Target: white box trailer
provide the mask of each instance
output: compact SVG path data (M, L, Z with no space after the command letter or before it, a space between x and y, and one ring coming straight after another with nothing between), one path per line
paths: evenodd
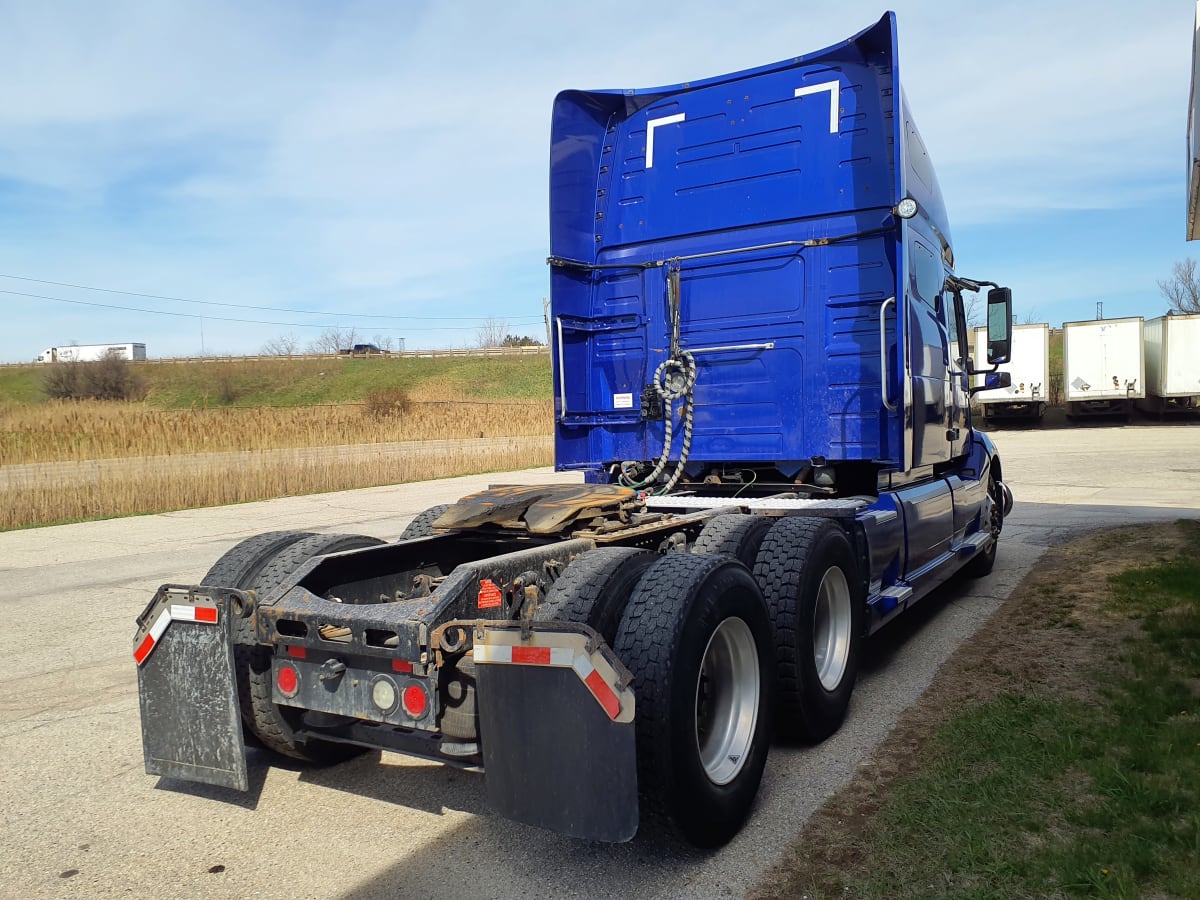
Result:
M1145 362L1143 342L1144 319L1140 316L1124 318L1063 323L1063 391L1068 415L1122 415L1129 418L1134 401L1145 397Z
M98 361L111 351L117 353L120 358L133 361L143 361L147 359L145 343L128 342L101 344L60 346L47 348L39 354L35 361L39 363Z
M1018 325L1013 327L1010 362L999 365L998 371L1011 373L1010 386L980 391L972 399L980 408L986 418L1029 418L1040 420L1045 413L1049 384L1049 327L1047 323ZM987 328L973 329L974 360L987 360ZM985 376L978 376L978 383L982 385Z
M1146 396L1136 402L1139 408L1158 414L1194 410L1200 407L1200 314L1187 315L1168 315L1149 320L1144 324L1144 345L1146 388Z

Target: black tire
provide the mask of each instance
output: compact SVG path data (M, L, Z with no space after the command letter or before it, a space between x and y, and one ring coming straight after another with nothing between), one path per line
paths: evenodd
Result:
M343 744L315 741L302 742L295 739L294 730L300 715L300 711L275 705L272 700L272 649L250 642L235 644L235 667L239 676L239 698L248 727L264 747L281 755L304 762L321 765L337 763L364 752L363 748ZM306 562L317 556L381 544L380 539L359 535L313 534L285 547L264 563L250 586L262 596L283 583ZM244 678L245 692L240 689Z
M730 556L740 561L749 569L753 569L762 542L770 528L777 520L771 517L740 514L718 515L706 523L693 548L693 553L711 553Z
M622 615L640 578L659 556L654 551L624 547L607 547L587 551L572 561L550 588L535 618L541 621L563 621L587 624L598 632L609 645L613 645Z
M1004 508L1004 500L1000 486L994 474L989 475L988 494L991 501L987 527L992 532L994 540L988 550L978 554L969 561L963 569L964 574L971 578L981 578L990 574L994 567L997 555L999 538L1003 526Z
M728 557L672 553L657 560L642 576L621 620L613 649L633 674L637 708L635 721L639 788L643 819L665 818L692 844L706 848L724 844L737 833L753 806L769 749L774 660L769 617L758 586L746 568ZM740 737L732 746L711 741L721 728L705 729L705 707L720 707L721 697L741 697L744 728L729 728ZM709 647L719 647L732 632L743 651L728 657L741 660L740 677L712 683L700 678L713 658ZM712 775L714 759L730 770L717 779ZM706 747L723 751L705 763ZM749 693L751 678L756 695Z
M240 589L246 589L268 561L285 548L313 534L312 532L296 531L273 531L250 537L240 542L220 557L201 580L201 585Z
M202 578L201 584L214 587L248 589L266 563L285 548L314 534L302 531L274 531L253 536L238 543L219 558ZM253 619L238 617L233 620L232 629L235 646L235 676L245 738L250 745L263 746L251 729L252 715L249 697L248 668L246 652L243 647L254 643Z
M429 508L423 511L411 520L401 533L398 539L402 541L416 538L432 536L435 532L432 527L432 523L450 508L450 504L441 504Z
M850 539L840 525L830 519L790 516L775 522L764 540L753 572L763 591L772 623L778 663L777 701L775 725L777 733L789 740L821 741L836 731L844 720L858 671L865 611L865 587ZM836 607L836 615L827 614Z

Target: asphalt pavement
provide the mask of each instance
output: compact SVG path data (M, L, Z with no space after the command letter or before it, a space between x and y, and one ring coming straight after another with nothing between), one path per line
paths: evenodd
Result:
M493 483L573 481L579 477L546 469L327 494L0 534L0 632L7 637L0 682L0 897L126 896L397 897L724 897L742 895L777 858L811 813L862 765L956 647L993 613L1050 545L1107 525L1200 517L1200 425L993 431L1017 505L1006 524L994 573L979 581L954 580L872 640L848 720L838 733L818 747L774 746L754 814L742 833L718 852L699 852L652 833L623 845L587 844L500 819L488 810L482 776L392 754L371 753L338 767L315 770L271 763L259 752L251 753L251 792L244 794L161 779L144 774L132 647L135 619L160 583L196 581L222 552L251 533L286 528L363 533L393 539L420 510Z

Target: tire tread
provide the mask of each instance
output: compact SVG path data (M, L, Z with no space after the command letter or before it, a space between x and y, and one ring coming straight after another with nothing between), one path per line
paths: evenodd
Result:
M624 547L603 547L585 552L570 563L549 590L537 614L538 619L544 621L555 620L587 624L598 631L611 644L614 639L626 603L640 577L659 556L654 551ZM627 597L611 597L613 586L620 583L629 584Z
M710 553L732 557L742 562L749 568L753 568L758 550L773 524L771 517L733 513L717 516L706 523L693 548L693 553Z
M763 542L754 569L754 575L762 589L772 623L777 655L776 732L785 738L815 741L824 739L840 726L845 709L835 712L825 709L808 694L825 690L816 684L806 684L805 673L811 661L800 657L806 649L799 646L799 610L806 574L825 534L835 532L849 543L849 537L839 524L830 519L804 516L785 516L772 527ZM857 659L862 636L860 632L865 602L855 571L846 571L855 621L852 630L851 658L843 682L850 684L844 701L847 705L857 673Z
M450 508L450 504L439 504L424 510L416 516L408 523L399 536L398 540L402 541L416 538L432 536L435 532L432 527L432 523Z
M245 711L249 712L249 724L252 731L265 747L284 756L306 762L325 764L339 761L361 752L360 748L328 743L298 743L292 737L283 715L272 699L271 667L273 655L271 649L251 642L235 644L235 662L238 669L246 671ZM313 557L380 544L381 540L360 535L332 534L312 534L281 550L261 568L250 586L261 596L282 584L298 569ZM239 700L244 695L239 689Z

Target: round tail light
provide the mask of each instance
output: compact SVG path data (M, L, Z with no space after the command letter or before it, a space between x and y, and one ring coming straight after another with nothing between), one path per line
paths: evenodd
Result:
M276 678L276 685L281 694L289 698L296 696L299 688L299 674L295 667L286 663L278 666Z
M411 718L418 719L424 715L428 706L428 698L424 688L416 684L411 684L403 690L402 700L405 711Z

